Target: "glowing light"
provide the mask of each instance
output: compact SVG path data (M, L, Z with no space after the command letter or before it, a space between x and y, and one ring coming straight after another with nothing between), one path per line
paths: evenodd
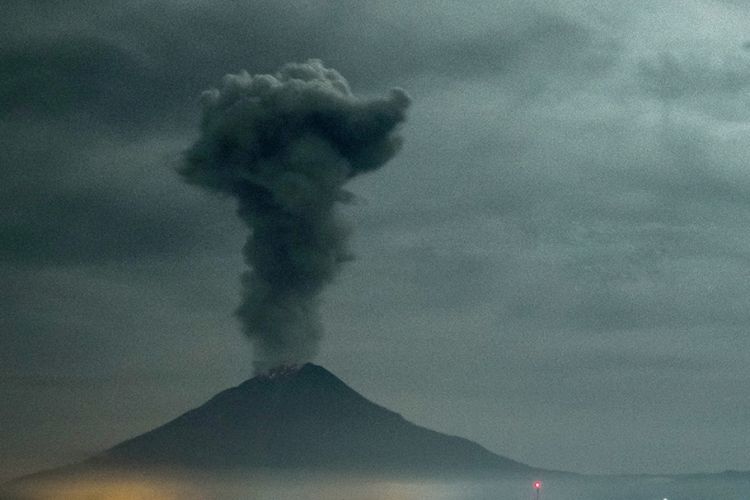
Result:
M171 484L167 481L162 484L159 480L140 480L133 478L112 476L105 478L75 478L68 481L45 481L21 490L22 498L30 498L36 500L88 500L92 499L113 500L176 500L204 498L186 485Z
M533 484L534 489L538 490L541 489L542 485L542 482L540 481L535 481Z

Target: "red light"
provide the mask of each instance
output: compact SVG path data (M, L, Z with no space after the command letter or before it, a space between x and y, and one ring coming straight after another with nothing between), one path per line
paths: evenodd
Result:
M533 484L534 489L538 490L541 489L542 483L541 481L535 481Z

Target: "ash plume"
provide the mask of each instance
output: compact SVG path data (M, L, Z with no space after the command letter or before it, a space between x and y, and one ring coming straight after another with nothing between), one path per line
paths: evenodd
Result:
M402 90L392 89L386 97L363 99L353 95L347 82L337 71L325 67L319 60L287 64L274 75L250 75L246 72L224 76L221 88L204 92L200 137L187 151L179 172L187 182L237 199L239 216L251 230L244 249L244 258L250 269L242 275L242 301L236 312L244 332L254 344L256 370L262 372L281 366L297 365L312 359L316 353L322 332L318 309L318 296L323 286L332 280L342 263L350 258L346 245L347 232L336 216L335 205L351 197L342 187L354 176L377 169L394 156L401 144L396 128L404 119L410 100Z

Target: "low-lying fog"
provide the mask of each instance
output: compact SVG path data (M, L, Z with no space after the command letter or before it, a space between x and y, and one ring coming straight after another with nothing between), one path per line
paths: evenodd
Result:
M302 499L317 500L414 500L421 499L442 500L537 499L532 481L525 479L440 480L410 480L364 479L360 477L301 474L293 475L266 475L234 473L230 474L183 474L140 475L122 475L92 476L64 481L41 481L1 493L3 499L43 500L122 499L156 500L241 499L266 500ZM731 477L720 475L712 477L613 477L539 478L544 482L538 498L546 500L664 500L748 499L750 494L750 480L746 477Z

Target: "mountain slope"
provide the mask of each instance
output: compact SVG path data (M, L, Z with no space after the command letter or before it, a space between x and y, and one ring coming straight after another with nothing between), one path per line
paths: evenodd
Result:
M87 465L120 467L167 466L214 468L258 467L377 471L471 471L492 470L521 473L534 471L529 466L496 455L466 439L446 435L414 425L397 414L370 402L322 367L307 363L298 370L270 376L255 377L234 388L223 391L203 405L158 428L122 443L88 461Z

